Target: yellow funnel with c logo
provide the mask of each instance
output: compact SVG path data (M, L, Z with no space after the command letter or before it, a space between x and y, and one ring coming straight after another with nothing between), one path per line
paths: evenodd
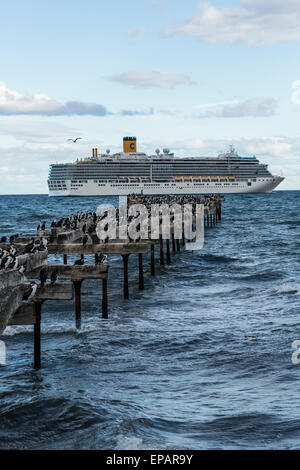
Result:
M123 151L126 153L136 152L136 138L134 137L124 137L123 140Z

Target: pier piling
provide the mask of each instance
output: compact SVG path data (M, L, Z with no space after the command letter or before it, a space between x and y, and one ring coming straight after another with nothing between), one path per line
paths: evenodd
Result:
M129 299L129 291L128 272L128 264L129 254L124 254L126 255L122 255L123 261L123 270L124 274L123 287L123 291L124 299Z
M139 290L144 290L144 280L143 263L143 255L141 254L138 255L139 263Z
M35 313L34 334L34 368L35 370L39 370L41 366L41 320L42 302L35 302Z
M162 235L160 237L160 265L163 266L165 265L164 256L164 247Z
M172 241L172 250L174 254L176 251L175 236L173 231L171 235Z
M102 317L103 319L107 319L108 317L108 299L107 282L107 278L103 278L102 281Z
M166 248L167 264L170 265L171 263L170 247L170 241L168 238L166 241Z
M150 268L151 272L151 276L155 276L155 246L152 242L151 244L151 262L150 260L151 265Z
M76 329L80 329L81 327L81 290L82 280L74 280L73 282L75 293L75 317Z

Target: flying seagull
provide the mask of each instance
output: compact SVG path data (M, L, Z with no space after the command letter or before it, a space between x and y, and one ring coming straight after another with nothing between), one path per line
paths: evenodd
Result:
M79 137L75 139L68 139L68 141L73 141L71 142L75 143L79 140L83 140L81 139L83 138Z

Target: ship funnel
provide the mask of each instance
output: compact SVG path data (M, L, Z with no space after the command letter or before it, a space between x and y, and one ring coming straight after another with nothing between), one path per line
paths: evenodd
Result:
M131 152L135 153L137 150L136 141L136 137L124 137L123 140L123 149L124 153L131 153Z

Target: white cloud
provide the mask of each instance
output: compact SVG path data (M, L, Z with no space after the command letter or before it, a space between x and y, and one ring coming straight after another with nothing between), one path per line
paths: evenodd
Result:
M132 86L136 88L154 88L169 89L173 89L177 86L182 85L188 85L192 84L190 78L186 75L181 74L177 73L167 72L163 72L147 70L133 70L108 77L109 80L125 85Z
M249 156L256 155L262 159L266 157L281 158L283 159L294 154L300 153L300 139L293 139L282 136L271 136L269 137L243 139L245 138L228 140L222 139L202 139L200 138L177 140L172 141L166 140L147 142L145 145L147 151L152 152L154 147L167 147L174 151L179 152L180 156L215 156L226 151L232 143L240 155L244 156Z
M75 101L70 101L63 104L43 94L39 94L29 97L22 94L15 90L9 89L4 83L0 82L0 116L16 116L20 115L27 116L98 116L108 116L112 115L131 116L136 116L155 114L152 108L149 110L122 110L118 112L112 113L104 106L100 104ZM173 87L171 81L173 77L173 86L175 86L176 77L171 76L177 74L170 74L169 87ZM167 77L160 78L163 86L163 79L167 84ZM180 79L178 75L177 82L179 83Z
M252 46L256 46L269 45L285 41L300 40L300 4L299 0L289 0L285 1L279 0L240 0L240 6L236 7L218 7L209 2L201 3L197 6L201 12L184 23L165 32L166 36L179 35L186 35L195 36L206 42L214 44L216 43L245 44Z
M38 94L31 96L26 96L18 92L18 91L7 88L4 83L0 82L0 115L42 115L46 116L81 115L86 115L103 116L109 114L109 111L102 105L94 103L87 103L76 101L70 101L64 104L57 101L44 94Z
M270 155L276 157L283 157L289 154L293 149L293 143L285 138L281 137L268 137L252 142L247 142L245 146L248 153L260 155Z
M148 33L148 32L147 28L143 27L142 27L129 31L129 33L128 33L130 37L143 37L147 35Z
M191 117L206 118L230 118L253 117L268 117L274 115L276 108L277 104L276 100L269 98L262 98L258 97L258 98L249 99L244 101L232 101L202 105L205 110L205 108L208 110L197 115Z
M300 80L295 80L292 84L292 89L294 90L292 93L291 100L292 104L297 105L299 105L300 103Z

